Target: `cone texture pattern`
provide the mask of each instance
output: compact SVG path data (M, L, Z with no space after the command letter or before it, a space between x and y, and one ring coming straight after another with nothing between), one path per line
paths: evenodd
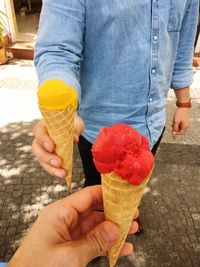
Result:
M72 173L73 151L74 129L74 120L75 110L71 108L69 108L66 110L49 110L42 108L40 108L42 114L45 121L45 122L49 135L53 141L56 146L56 154L61 158L62 158L63 163L62 167L66 170L68 174L65 178L68 185L70 187L72 179Z
M139 185L136 186L129 183L114 173L112 172L105 174L101 174L102 180L102 189L103 195L104 211L106 219L110 220L117 224L120 228L120 237L118 241L114 245L108 253L110 266L111 267L115 266L120 253L129 231L132 223L133 218L136 212L138 206L144 193L144 190L150 178L151 174Z

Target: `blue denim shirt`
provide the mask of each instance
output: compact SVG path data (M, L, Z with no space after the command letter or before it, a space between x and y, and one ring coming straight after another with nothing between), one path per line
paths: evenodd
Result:
M48 79L54 78L61 79L78 91L79 97L79 115L84 119L86 127L83 134L88 141L93 142L101 127L115 123L123 122L131 125L148 138L152 147L158 139L165 124L165 111L167 95L169 88L179 89L191 85L192 81L192 54L197 22L198 6L199 0L144 0L140 1L126 0L44 0L41 15L38 37L35 49L35 63L40 83Z

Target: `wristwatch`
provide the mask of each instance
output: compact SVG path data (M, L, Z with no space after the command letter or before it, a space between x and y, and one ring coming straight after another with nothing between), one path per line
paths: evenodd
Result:
M176 106L180 108L191 108L192 107L191 102L191 100L188 101L190 102L180 103L177 99L176 104Z

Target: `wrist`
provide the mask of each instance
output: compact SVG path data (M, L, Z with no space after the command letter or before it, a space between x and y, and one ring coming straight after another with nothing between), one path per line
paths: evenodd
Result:
M181 101L177 100L176 102L176 106L179 108L191 108L192 107L191 103L191 99L187 100L189 101Z
M186 103L190 101L190 87L187 87L183 88L174 90L174 92L176 96L178 102L181 103Z

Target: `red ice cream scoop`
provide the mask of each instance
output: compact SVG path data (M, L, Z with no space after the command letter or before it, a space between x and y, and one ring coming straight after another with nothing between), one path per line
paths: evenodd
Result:
M102 128L93 145L92 150L93 158L95 165L97 169L100 173L109 173L113 171L115 173L132 184L137 185L141 183L149 174L153 168L154 164L154 157L149 147L149 143L146 137L141 135L137 130L126 124L117 124Z

